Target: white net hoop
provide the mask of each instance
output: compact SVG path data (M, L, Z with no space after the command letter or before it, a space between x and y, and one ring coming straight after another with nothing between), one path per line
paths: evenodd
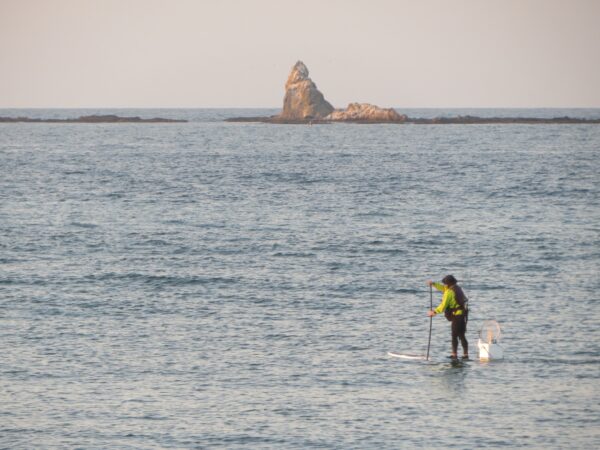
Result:
M479 332L479 337L481 341L488 344L495 343L499 342L501 337L501 332L500 325L496 321L492 320L487 320L483 322L483 323L481 328Z

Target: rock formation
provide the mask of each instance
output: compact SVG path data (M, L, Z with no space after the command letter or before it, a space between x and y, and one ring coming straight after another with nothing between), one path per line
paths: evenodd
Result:
M303 62L298 61L293 67L285 85L286 89L282 114L266 117L233 117L225 120L229 122L257 122L277 124L318 124L338 122L364 123L368 124L381 123L414 124L559 124L600 124L600 118L593 118L589 119L565 117L545 118L510 117L478 117L468 116L425 118L411 118L399 113L392 108L380 108L374 105L366 103L350 103L345 110L335 110L330 103L325 100L323 95L309 77L309 71Z
M283 111L278 118L282 120L302 120L321 119L334 111L333 105L326 101L323 95L317 88L315 84L309 77L309 72L306 66L303 62L299 61L293 67L285 85L286 91L284 99Z
M274 122L322 120L335 121L372 122L401 122L406 119L406 116L398 114L393 108L385 109L366 103L351 103L346 110L334 110L333 106L327 101L310 78L308 69L302 61L298 61L293 67L285 85L286 91L282 113L274 118Z
M338 121L363 122L375 122L379 123L384 122L402 122L406 120L408 116L399 114L392 108L380 108L374 105L366 103L350 103L346 110L336 110L325 117L325 120Z

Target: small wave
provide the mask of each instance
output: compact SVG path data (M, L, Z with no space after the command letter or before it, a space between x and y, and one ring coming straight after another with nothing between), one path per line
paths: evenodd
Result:
M585 358L581 359L569 358L543 358L527 359L527 362L534 363L542 363L552 365L589 365L600 365L600 358Z
M240 279L233 277L213 277L191 276L148 275L148 274L133 273L121 274L109 273L107 274L86 276L84 279L96 281L126 281L139 282L145 284L176 285L200 285L223 284L236 284Z
M272 255L275 257L285 257L304 258L309 258L314 257L317 255L314 253L294 252L277 252Z
M330 180L326 178L312 178L305 173L300 172L296 173L282 173L266 172L261 174L261 177L268 181L272 182L281 183L293 183L302 185L306 185L320 183L329 182Z
M125 194L121 192L116 192L112 193L109 193L105 195L106 198L113 199L117 199L124 198L125 196Z
M510 289L506 286L502 285L493 285L473 284L469 284L468 286L469 290L474 291L479 290L484 291L501 290L505 290ZM463 285L465 284L463 280Z
M274 334L269 334L265 336L265 339L270 340L286 340L292 338L293 336L286 334L281 333L278 333Z
M18 285L39 286L43 286L49 283L47 281L39 278L31 278L21 279L7 278L1 279L0 277L0 285Z
M405 254L406 252L405 250L397 248L385 248L383 249L368 249L364 250L365 255L366 254L373 254L392 255L396 255Z
M12 258L1 258L0 256L0 264L9 264L16 263L25 262L27 261L26 259Z
M220 223L202 223L198 224L193 225L198 228L209 229L214 228L219 229L226 228L226 224Z
M516 267L517 271L524 272L539 272L556 273L557 271L556 267L542 265L538 264L526 264Z
M70 225L76 227L90 229L97 228L98 226L98 225L90 223L75 222L71 222Z
M357 213L353 216L356 217L392 217L396 214L384 211L373 211L371 212L363 212Z
M146 241L143 243L147 245L158 246L167 246L170 244L166 241L161 239L150 239Z
M444 238L440 235L440 239L414 239L409 241L406 246L408 247L425 248L433 248L437 246L442 245L446 243L452 239L448 238L450 237Z
M338 348L338 351L361 351L368 350L368 347L363 347L351 345L343 345Z
M168 418L166 417L159 416L148 414L146 415L123 415L118 417L119 419L130 420L148 420L159 421L168 420Z
M390 292L394 293L399 294L420 294L424 292L423 290L414 289L408 288L396 288L398 289L394 289Z

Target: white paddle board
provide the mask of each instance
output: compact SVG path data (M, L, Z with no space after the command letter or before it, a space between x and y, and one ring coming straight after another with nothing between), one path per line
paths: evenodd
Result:
M401 353L393 352L388 352L389 356L403 359L412 360L426 360L426 357L423 355L402 354Z

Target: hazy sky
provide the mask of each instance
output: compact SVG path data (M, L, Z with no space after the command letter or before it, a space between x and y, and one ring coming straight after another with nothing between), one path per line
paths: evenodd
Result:
M0 0L0 107L281 107L288 71L298 59L304 61L314 82L335 107L343 107L353 100L389 107L600 107L600 0L431 0L397 1L373 0L317 1L255 0Z

